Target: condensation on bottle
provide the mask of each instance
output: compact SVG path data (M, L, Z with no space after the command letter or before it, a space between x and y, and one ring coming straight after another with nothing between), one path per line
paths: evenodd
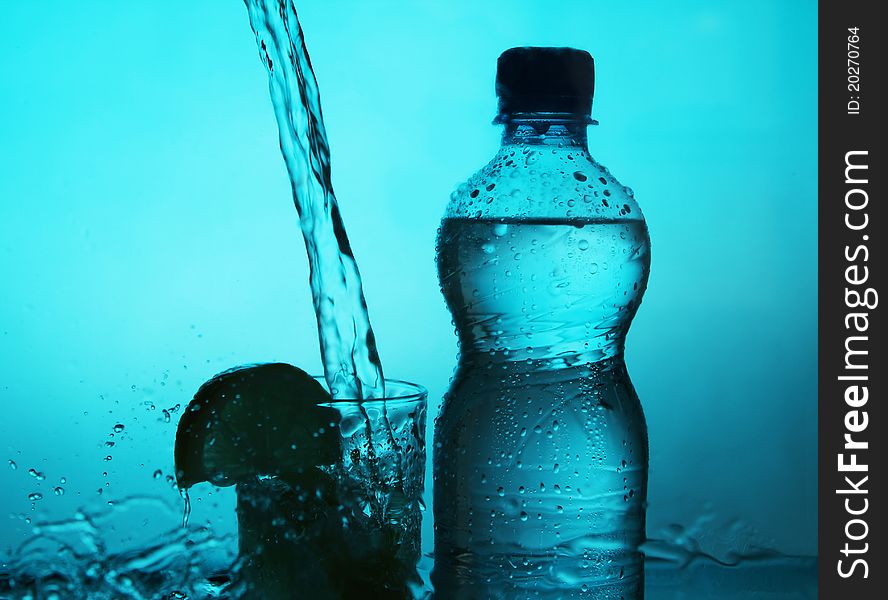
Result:
M594 87L594 63L589 53L572 48L522 48L509 49L499 57L496 84L500 110L495 122L504 126L502 145L492 160L453 192L438 234L437 259L440 282L459 340L460 358L436 422L434 470L435 565L432 577L439 598L554 598L639 599L643 593L643 554L648 447L645 419L623 359L624 340L647 284L650 261L649 230L632 192L589 154L587 139Z

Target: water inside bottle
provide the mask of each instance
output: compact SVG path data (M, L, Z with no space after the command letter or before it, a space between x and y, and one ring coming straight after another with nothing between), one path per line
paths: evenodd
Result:
M439 450L436 465L436 502L447 508L436 511L436 564L434 580L438 590L458 598L475 588L491 598L532 597L638 598L643 584L642 559L639 548L643 540L647 467L647 438L641 407L621 360L624 335L646 285L649 263L647 228L643 220L444 218L439 236L439 265L442 287L460 337L461 358L437 427L436 448L447 443L448 451Z
M461 339L461 352L502 352L511 360L528 359L564 364L579 364L614 356L621 351L625 333L646 285L650 261L647 229L644 220L513 218L444 218L439 237L439 261L442 284L449 305L458 311L453 316L457 328L465 331Z

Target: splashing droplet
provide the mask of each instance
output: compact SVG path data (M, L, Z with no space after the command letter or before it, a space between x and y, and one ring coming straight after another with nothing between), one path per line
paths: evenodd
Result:
M184 505L182 526L183 528L187 527L191 512L191 503L189 495L187 489L180 489L180 494L184 501Z

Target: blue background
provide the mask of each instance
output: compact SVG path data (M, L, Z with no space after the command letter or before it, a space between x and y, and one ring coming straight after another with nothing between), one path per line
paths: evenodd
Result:
M671 522L690 526L708 544L764 544L795 555L816 553L816 2L707 2L471 1L413 2L304 0L297 3L320 86L333 155L334 182L359 265L386 373L427 385L435 412L455 361L456 341L436 282L434 234L451 189L491 158L499 142L492 81L499 52L515 45L568 45L587 49L596 57L597 81L590 152L636 192L652 231L653 261L649 289L628 339L627 362L647 414L651 444L649 535L657 538ZM203 379L244 361L286 360L318 373L320 367L305 257L281 157L266 82L244 8L239 1L115 2L109 1L9 3L0 22L0 448L0 515L12 514L0 532L0 551L6 552L31 533L23 517L69 516L77 507L137 493L177 496L167 483L177 413L166 423L161 410L188 401ZM232 491L205 488L195 498L194 518L230 528ZM47 474L42 482L26 474L31 466ZM50 493L66 477L64 497ZM109 437L115 422L125 425L124 433ZM26 497L35 490L46 496L35 504Z

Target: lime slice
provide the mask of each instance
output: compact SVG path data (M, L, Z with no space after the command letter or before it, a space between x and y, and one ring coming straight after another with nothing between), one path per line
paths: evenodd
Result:
M318 465L332 465L341 459L341 445L339 429L340 414L336 409L318 405L331 400L330 396L316 380L300 369L284 363L269 363L236 368L222 373L203 384L183 414L178 426L175 447L175 466L178 485L184 489L204 480L220 487L253 480L258 476L296 476Z

